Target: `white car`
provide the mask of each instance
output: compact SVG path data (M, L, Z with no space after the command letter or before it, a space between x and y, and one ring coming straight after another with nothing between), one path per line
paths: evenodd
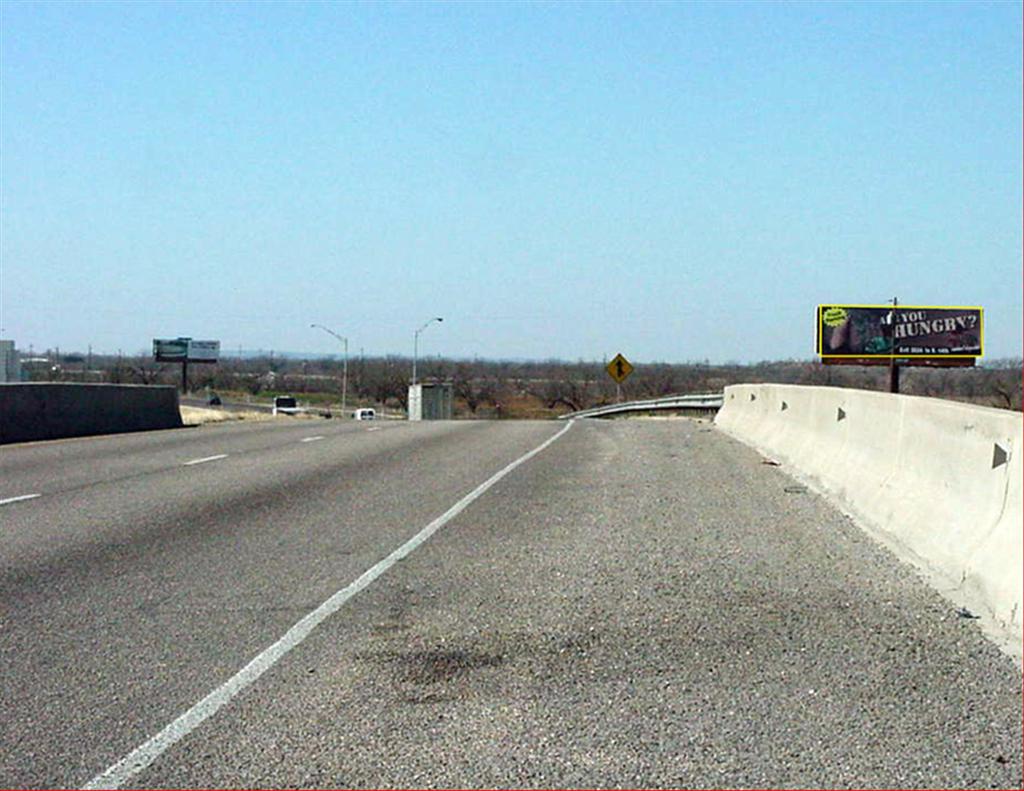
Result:
M288 415L294 415L299 414L302 410L298 407L296 399L291 396L278 396L274 398L273 415L283 414Z
M374 408L359 408L354 411L353 416L354 420L376 420L376 415Z

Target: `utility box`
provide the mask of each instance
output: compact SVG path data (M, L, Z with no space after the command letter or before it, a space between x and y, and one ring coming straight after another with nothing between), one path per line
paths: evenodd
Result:
M453 386L448 383L422 383L409 386L408 397L408 406L409 420L413 421L426 420L452 420Z
M16 383L20 382L22 378L20 361L18 353L15 348L15 344L13 340L0 340L0 383Z

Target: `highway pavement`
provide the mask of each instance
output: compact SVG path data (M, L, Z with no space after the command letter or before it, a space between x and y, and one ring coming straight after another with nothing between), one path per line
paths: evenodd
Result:
M192 429L4 446L0 459L0 787L1022 787L1021 670L965 618L835 509L705 421L679 419L556 422L482 421L431 423L308 421L219 424Z

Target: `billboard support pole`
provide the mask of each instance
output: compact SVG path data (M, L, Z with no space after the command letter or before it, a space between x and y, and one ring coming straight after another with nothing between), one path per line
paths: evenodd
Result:
M182 360L182 396L186 395L188 391L187 364L187 358Z
M896 361L895 352L895 341L896 311L898 304L898 298L894 297L892 301L893 308L892 318L890 324L891 341L890 352L893 356L890 359L890 373L889 392L895 394L899 394L900 378L900 371Z

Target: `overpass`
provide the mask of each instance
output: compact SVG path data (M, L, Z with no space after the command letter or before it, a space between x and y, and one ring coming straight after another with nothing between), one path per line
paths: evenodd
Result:
M716 422L684 420L243 423L5 446L0 455L0 717L0 784L17 787L659 786L776 787L1021 787L1021 666L979 627L987 620L1009 619L984 558L1013 555L1012 544L991 544L1015 514L1019 416L939 408L929 400L755 387L727 390ZM903 543L926 528L946 546L966 545L965 589L995 590L994 609L948 601L849 518L853 506L816 494L843 478L851 501L903 492L920 511ZM975 510L975 505L1004 482L997 509ZM913 480L902 464L927 455Z

